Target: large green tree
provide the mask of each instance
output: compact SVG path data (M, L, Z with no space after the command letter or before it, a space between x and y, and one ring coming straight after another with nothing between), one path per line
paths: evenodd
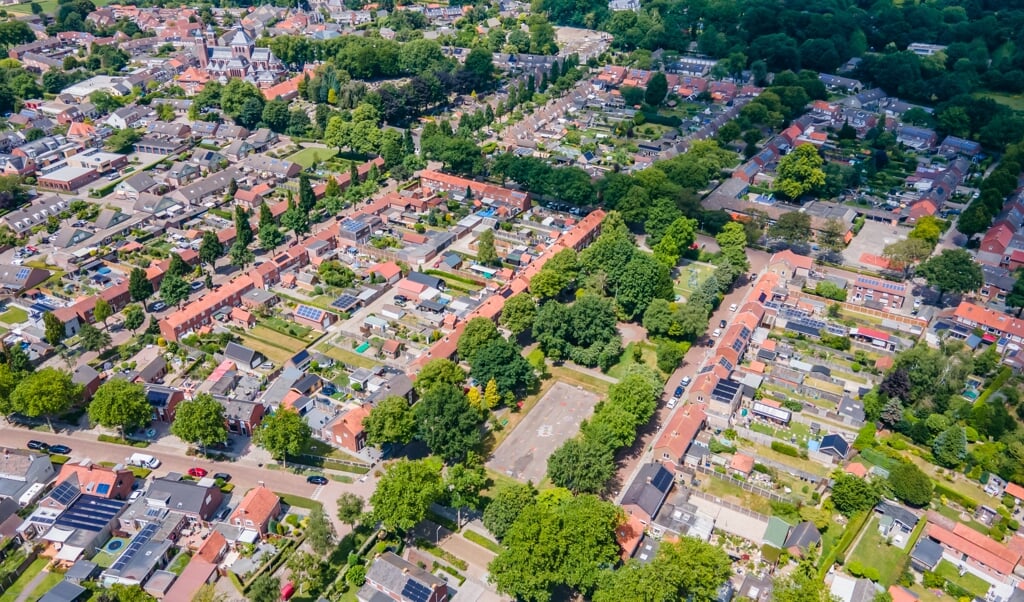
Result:
M63 342L66 337L66 329L64 323L51 312L46 312L43 314L44 330L46 341L55 347Z
M476 317L468 321L457 343L457 351L460 359L464 361L469 361L479 348L483 347L487 343L493 340L500 339L501 335L493 321L487 318L481 317Z
M880 498L878 490L869 481L844 473L836 476L833 480L831 496L832 501L838 511L848 517L859 512L870 510L877 504Z
M597 441L590 437L578 437L568 440L551 454L547 463L547 473L553 484L567 489L575 493L601 493L616 469L612 450L603 442Z
M923 239L917 238L909 238L884 246L882 256L888 260L890 268L902 270L905 279L908 275L911 269L918 263L931 255L934 245Z
M520 348L515 344L500 337L489 341L475 351L469 359L471 369L470 374L477 382L484 383L495 381L501 394L507 398L511 395L521 394L533 387L537 379L532 367L522 355Z
M126 430L142 428L148 424L152 417L152 408L147 399L145 389L141 384L129 382L121 378L111 378L102 384L96 391L88 407L88 414L91 420L107 428L117 428L123 440Z
M129 275L129 294L132 300L136 302L145 302L153 293L153 288L152 284L147 277L146 271L141 268L133 268Z
M811 239L811 219L809 215L805 213L796 211L791 211L780 216L769 232L772 237L778 238L792 244L797 243L804 243Z
M715 600L722 585L726 583L731 574L732 561L723 549L692 537L684 537L675 542L663 542L652 561L645 563L631 559L624 567L604 572L593 598L594 602L615 602L623 600L634 600L638 602L659 602L667 600Z
M191 291L190 284L177 274L169 274L166 275L161 282L159 293L160 299L170 307L174 307L186 299L187 299Z
M530 484L508 483L499 487L492 499L485 509L483 515L483 522L486 528L500 541L525 508L533 504L537 493L536 489Z
M90 324L86 323L80 329L78 335L80 344L83 349L96 352L101 351L107 348L111 345L111 335L107 332L96 328Z
M280 409L269 416L263 418L262 422L252 435L256 444L270 452L272 456L286 464L288 455L299 455L305 450L311 438L311 428L296 411L285 409Z
M890 471L888 482L893 493L897 498L911 506L922 507L928 504L931 500L934 489L934 485L930 478L919 468L911 462L902 462Z
M942 297L948 292L959 293L966 293L980 288L984 281L982 271L969 252L963 249L945 249L938 255L934 256L920 264L917 270L918 274L926 279L929 285L937 289L940 294L938 301L941 305Z
M52 417L66 410L81 397L82 388L73 382L70 373L54 368L44 368L23 377L11 394L11 403L17 411L31 417L45 417L52 431Z
M804 144L797 147L780 159L777 169L777 178L775 182L775 189L791 199L798 199L806 194L824 186L826 180L823 168L824 161L813 144Z
M366 435L366 443L377 448L387 444L396 444L403 445L409 443L416 433L417 427L416 419L408 402L405 398L397 396L388 396L377 404L363 422Z
M412 460L402 459L391 465L380 479L375 490L370 499L374 520L379 521L384 529L391 532L403 532L409 530L425 518L429 506L440 499L444 491L441 462L435 459L428 458L423 460Z
M203 448L225 442L228 436L226 425L223 405L208 394L201 394L195 396L192 400L184 401L176 407L174 419L171 426L171 433L186 442L198 445Z
M422 396L437 384L446 384L461 388L467 377L466 372L457 364L449 359L437 358L426 363L416 375L414 387L418 395Z
M513 334L517 336L531 329L535 319L537 307L536 302L527 294L521 293L508 299L503 307L499 321L501 325L510 330Z
M462 390L452 385L439 384L428 390L414 408L417 425L417 437L425 443L431 451L449 462L457 462L462 460L481 442L481 434L477 415Z

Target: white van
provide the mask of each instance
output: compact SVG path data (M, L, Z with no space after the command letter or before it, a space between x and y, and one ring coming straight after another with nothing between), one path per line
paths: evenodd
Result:
M153 456L147 454L137 453L133 453L130 457L126 459L126 464L153 469L160 467L160 461Z

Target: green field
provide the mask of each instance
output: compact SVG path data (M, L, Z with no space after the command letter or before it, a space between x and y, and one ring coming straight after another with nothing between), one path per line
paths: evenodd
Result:
M11 307L9 310L0 315L0 322L8 324L20 324L28 319L28 313L22 309L17 307Z
M957 568L947 560L942 560L936 568L936 573L951 582L961 587L969 592L977 598L984 599L990 585L984 580L968 571L961 577Z
M31 5L30 1L21 4L5 6L2 9L9 12L25 14L32 14ZM45 14L52 15L56 12L58 4L57 0L37 0L35 3L39 5ZM112 3L114 0L93 0L93 4L98 8Z
M1013 110L1024 112L1024 95L1012 95L1003 93L991 92L977 92L973 94L976 97L990 98L998 103L1008 107Z
M49 558L37 558L3 594L0 598L0 602L14 602L30 582L46 567L49 562Z
M879 523L879 518L872 518L861 537L860 541L847 560L851 562L856 562L867 568L873 568L878 571L881 584L886 587L896 582L902 572L907 559L905 552L897 547L888 544L878 531Z
M650 343L638 343L634 342L626 346L619 362L608 370L607 374L613 378L620 379L625 375L630 366L634 365L633 349L639 345L642 350L642 360L645 365L656 372L658 372L657 363L657 358L654 345Z
M337 155L338 150L329 148L305 148L288 157L287 160L299 164L304 168L308 168L316 161L322 162L330 159Z
M710 275L714 273L715 268L708 264L698 262L684 261L675 269L678 275L674 283L674 289L677 295L682 297L688 299L693 293Z

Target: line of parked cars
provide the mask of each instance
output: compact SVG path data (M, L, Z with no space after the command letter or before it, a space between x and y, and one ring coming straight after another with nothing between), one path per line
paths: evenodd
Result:
M59 444L57 445L50 445L44 442L36 440L31 440L27 442L26 447L31 450L38 451L43 451L51 454L66 455L71 452L71 448L67 446Z

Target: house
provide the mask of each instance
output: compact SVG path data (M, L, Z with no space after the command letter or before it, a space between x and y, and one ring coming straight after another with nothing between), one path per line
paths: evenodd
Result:
M146 523L144 527L134 534L131 540L111 566L101 573L99 580L106 588L117 584L130 586L144 584L157 571L166 566L170 559L174 543L167 539L159 539L155 537L161 526L157 523Z
M766 545L779 550L787 549L785 545L792 526L781 518L774 516L769 518L763 540Z
M819 452L827 454L839 461L845 460L849 453L850 448L849 443L838 434L828 434L822 438L819 447Z
M926 527L925 533L928 538L938 543L943 549L943 555L956 565L967 563L974 568L997 578L1004 579L1011 575L1021 558L1021 552L1006 546L961 523L956 523L951 531L940 525L932 523Z
M915 593L900 585L894 584L888 588L888 592L891 596L892 602L917 602L919 598Z
M337 320L337 315L318 308L302 304L298 304L293 312L293 321L301 325L305 325L318 330L323 331Z
M223 497L220 489L213 479L204 479L197 482L183 479L181 474L171 472L164 476L152 479L149 489L144 497L147 507L160 508L179 513L192 520L209 521L221 504ZM122 523L129 517L122 516Z
M834 574L830 589L831 597L838 602L872 602L877 594L880 593L881 588L869 579L859 578L853 578L841 573Z
M326 427L330 434L331 442L349 451L358 452L366 446L366 437L363 422L369 415L371 409L366 406L360 406L349 410L330 423Z
M894 541L898 539L905 542L919 521L916 515L898 504L882 501L875 507L875 511L880 514L879 523L879 532L885 539L892 538Z
M674 474L663 465L658 463L652 463L642 466L630 486L626 491L620 503L627 514L637 517L643 525L647 525L656 516L672 487L674 479Z
M424 569L403 559L392 552L388 551L375 557L367 572L365 583L356 595L360 602L381 602L381 593L387 598L402 602L446 602L449 598L448 588L446 582Z
M181 336L210 323L214 315L223 309L233 307L240 304L242 296L255 287L253 279L247 275L243 275L196 300L175 312L170 313L167 317L160 321L160 328L162 336L167 340L176 341Z
M806 521L798 524L791 529L784 543L784 549L788 551L793 556L802 558L806 554L821 544L821 534L812 521Z
M776 253L770 258L768 266L768 271L780 275L780 284L785 285L788 281L799 278L806 279L813 268L813 259L809 257L796 254L787 249L787 250Z
M982 149L981 145L977 142L960 138L953 136L947 136L941 143L938 150L939 153L948 156L953 156L960 155L969 158L973 158L980 154Z
M755 462L754 458L745 454L739 453L735 453L730 461L729 470L732 474L745 478L749 477L753 470Z
M422 285L426 287L442 291L445 289L445 282L442 278L429 275L423 272L414 271L410 271L406 278L410 282Z
M200 558L192 558L181 573L174 581L170 588L162 598L166 600L191 600L205 584L215 583L217 576L217 565ZM212 531L211 538L214 534L220 535L217 531Z
M250 436L259 425L266 412L265 404L242 399L224 398L220 396L214 397L223 406L225 422L228 432L246 436Z
M849 301L878 309L890 308L894 310L902 308L908 294L908 285L901 282L894 282L874 277L858 276L851 287L852 296Z
M702 405L688 404L674 414L671 420L653 445L653 458L673 470L689 464L694 464L704 455L698 450L691 450L694 445L698 433L703 429L706 422L706 414Z
M269 525L280 516L282 511L280 498L273 491L261 485L248 491L245 496L232 513L227 522L232 525L243 528L243 532L247 530L256 532L262 540L269 534Z
M53 466L47 454L13 449L5 449L0 459L0 501L7 499L13 499L17 502L33 485L48 483L55 473Z
M943 557L943 548L938 542L927 537L921 537L911 552L911 566L919 572L934 571L937 566Z
M139 195L156 187L158 183L146 172L139 172L124 180L114 188L119 197L137 200Z
M225 358L234 362L238 365L240 369L247 371L251 371L258 367L264 360L263 355L254 350L233 342L229 342L225 347L223 354Z
M423 170L420 175L420 182L422 187L434 192L447 192L459 198L464 198L467 192L471 193L473 199L481 201L485 205L491 206L495 205L507 207L513 216L529 208L531 203L531 196L527 193L508 189L430 170Z
M174 413L177 404L184 400L184 392L179 389L156 384L145 385L146 396L149 403L157 420L164 422L169 422L173 421Z
M117 129L124 129L133 128L139 125L148 112L148 109L133 105L117 109L108 117L105 123L111 127Z
M117 469L95 464L88 460L84 460L77 462L68 462L63 465L56 479L56 483L71 482L77 485L82 493L110 499L125 500L130 496L135 480L134 474L130 470L124 469Z
M48 270L40 268L12 265L0 264L0 289L7 293L16 295L24 291L35 287L49 279L51 274Z
M374 265L368 271L369 274L379 276L385 283L393 285L401 279L401 269L395 262L391 261L392 262L381 263Z

